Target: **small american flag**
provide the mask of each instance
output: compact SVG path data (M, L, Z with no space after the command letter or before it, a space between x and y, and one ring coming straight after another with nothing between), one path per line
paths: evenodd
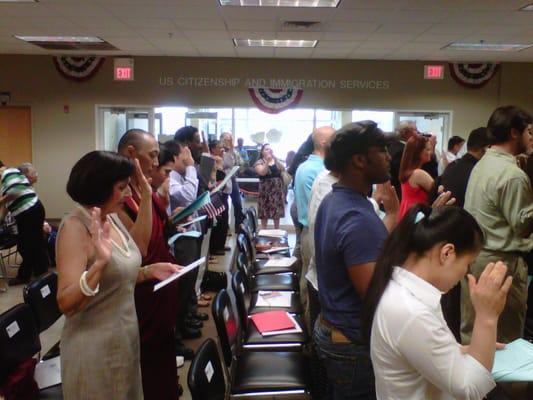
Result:
M210 219L215 219L217 215L219 215L218 211L217 213L217 209L211 202L202 207L202 208L207 214Z

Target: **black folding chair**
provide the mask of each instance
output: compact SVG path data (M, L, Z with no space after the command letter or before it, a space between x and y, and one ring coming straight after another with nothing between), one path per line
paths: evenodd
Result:
M242 341L244 349L257 350L271 350L275 349L287 351L302 350L304 345L308 342L309 339L305 325L300 316L293 316L297 323L302 329L302 333L288 333L284 334L263 336L257 329L255 325L248 317L248 309L246 305L247 290L245 281L243 280L242 273L238 271L232 276L232 289L234 293L237 307L237 312L242 329L243 334Z
M188 374L188 386L193 400L225 400L226 386L223 368L220 360L215 342L211 339L206 339L197 351L195 356L191 362Z
M251 292L256 292L260 290L273 291L283 290L294 291L298 291L299 287L297 275L293 273L285 273L267 274L253 275L245 253L240 253L237 257L236 262L237 270L241 272L246 281Z
M215 297L212 306L213 315L222 351L224 362L230 373L231 384L230 395L235 398L251 398L256 399L260 398L281 399L310 399L310 383L307 358L300 352L276 351L241 351L239 344L240 331L239 324L232 307L229 296L226 290L221 290Z
M62 314L57 303L57 274L54 272L48 272L33 281L24 288L23 295L25 303L29 305L37 325L38 332L41 333L48 329L52 325L60 318ZM47 360L58 356L60 352L59 345L61 344L58 341L41 359Z
M19 304L0 315L0 361L0 385L3 385L10 374L20 365L40 352L41 348L41 344L39 338L39 333L30 306L26 304ZM57 385L39 391L39 395L38 399L63 399L61 385Z

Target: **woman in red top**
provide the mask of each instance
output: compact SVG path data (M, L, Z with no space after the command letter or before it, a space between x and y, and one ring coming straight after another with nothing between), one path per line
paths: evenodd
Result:
M430 160L433 150L430 140L426 137L421 135L413 135L407 142L402 156L399 173L399 180L401 184L402 196L398 218L400 221L410 208L419 203L428 205L428 195L435 183L432 177L420 167Z

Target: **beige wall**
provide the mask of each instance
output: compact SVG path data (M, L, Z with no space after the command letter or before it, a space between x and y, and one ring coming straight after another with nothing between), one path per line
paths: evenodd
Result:
M497 76L483 88L475 90L462 88L453 81L447 70L443 81L423 81L423 62L384 61L209 59L158 57L135 57L135 82L113 82L112 77L112 57L108 58L97 75L90 81L82 83L68 81L57 73L50 56L1 55L0 60L0 91L11 91L11 104L32 106L33 160L40 173L39 193L50 217L60 217L72 206L64 190L70 167L82 154L96 147L95 105L174 105L197 106L237 106L254 107L244 84L244 78L274 78L348 80L354 79L388 81L390 88L386 90L352 89L305 89L301 103L301 107L433 110L452 111L452 134L466 135L472 128L485 124L492 110L498 105L511 102L533 112L533 63L504 63ZM160 85L160 76L224 77L241 79L240 87L220 88L167 87ZM64 105L69 105L69 113L64 112ZM3 150L0 142L0 159Z

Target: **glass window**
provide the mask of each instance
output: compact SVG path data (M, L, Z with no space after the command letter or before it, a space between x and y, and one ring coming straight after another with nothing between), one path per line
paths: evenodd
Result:
M385 132L394 132L394 111L383 111L361 110L352 110L352 122L367 120L371 120L377 123L379 128Z

